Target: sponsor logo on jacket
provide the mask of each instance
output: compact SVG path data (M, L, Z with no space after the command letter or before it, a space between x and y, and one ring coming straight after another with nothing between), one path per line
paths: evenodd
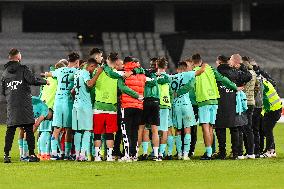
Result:
M8 83L7 84L7 88L11 88L11 90L17 90L17 86L22 84L22 80L20 81L12 81Z

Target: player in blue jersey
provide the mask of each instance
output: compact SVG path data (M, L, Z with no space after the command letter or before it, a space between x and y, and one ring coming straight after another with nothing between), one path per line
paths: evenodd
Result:
M190 127L196 125L196 122L191 102L188 93L185 94L174 98L173 105L173 112L176 123L177 131L176 136L176 143L178 155L178 159L190 160L189 159L188 155L190 148L191 136L191 132ZM189 65L185 62L179 62L178 67L180 73L175 74L172 78L171 87L171 89L176 93L179 89L190 81L196 78L195 77L195 76L200 75L204 72L206 63L201 67L203 68L198 71L190 71L191 69ZM182 148L181 129L184 129L184 150L182 153Z
M76 73L74 77L74 87L72 93L74 92L75 96L72 115L72 130L75 131L74 139L76 158L76 160L81 161L87 161L85 160L91 161L91 131L93 131L93 117L92 104L90 92L90 88L95 84L97 77L90 78L90 76L97 67L98 66L97 62L93 59L89 59L84 68Z
M54 113L52 127L53 125L54 129L52 136L51 145L52 156L51 154L51 160L56 160L60 159L57 152L58 148L60 149L59 135L62 128L66 128L65 141L65 151L64 160L73 160L71 155L72 141L72 118L73 100L71 95L71 91L74 86L74 75L78 70L80 57L77 53L73 52L68 55L68 65L69 66L57 69L54 71L44 74L45 77L52 77L57 78L58 84L56 92L54 107Z
M35 123L33 126L33 128L34 132L35 132L39 125L45 120L51 120L53 115L53 111L47 107L47 105L42 101L41 101L39 97L37 97L33 96L32 98L33 114L34 112ZM21 128L20 130L19 139L23 141L22 150L20 153L21 161L27 161L29 160L28 155L28 144L24 141L26 141L26 137L25 134L24 129Z

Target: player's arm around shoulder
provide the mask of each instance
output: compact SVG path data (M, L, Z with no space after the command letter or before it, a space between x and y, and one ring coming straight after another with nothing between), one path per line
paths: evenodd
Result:
M126 94L134 98L138 99L139 97L138 93L127 86L125 84L123 79L118 79L118 87L120 91L121 89L121 92Z
M221 82L223 85L232 90L233 90L237 91L238 89L235 83L233 82L228 78L224 76L219 72L218 71L217 69L213 69L213 70L216 80L217 81Z
M201 69L200 69L196 71L195 72L195 76L198 76L205 72L206 68L210 67L209 66L207 63L202 63Z
M157 79L157 83L162 85L165 84L169 84L171 82L170 77L166 74L161 73L163 74L159 75L158 75Z
M104 65L103 67L103 71L107 74L106 75L113 79L116 79L123 78L124 74L121 73L123 72L116 71L112 68L107 65Z
M86 83L89 88L94 88L95 85L97 80L102 72L104 71L104 68L100 67L98 68L97 68L96 72L93 78L87 81Z

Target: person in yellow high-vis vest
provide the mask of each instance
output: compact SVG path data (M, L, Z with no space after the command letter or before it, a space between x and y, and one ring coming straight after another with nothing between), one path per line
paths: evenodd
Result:
M265 153L260 156L262 157L276 157L275 144L274 139L273 130L278 120L280 119L282 110L282 102L277 92L273 86L268 80L264 79L263 82L263 88L264 86L263 95L263 104L264 124L264 134L266 138L266 146Z

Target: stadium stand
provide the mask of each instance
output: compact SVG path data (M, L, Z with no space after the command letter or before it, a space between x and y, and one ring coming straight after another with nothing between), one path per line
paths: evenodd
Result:
M42 72L47 71L50 65L55 63L59 60L66 57L70 51L77 51L81 55L79 42L76 38L76 33L27 33L16 35L11 35L0 33L0 44L1 48L0 55L0 77L2 74L4 69L4 65L7 61L7 56L9 49L14 48L19 49L22 53L23 61L22 59L22 64L27 65L34 73L38 74ZM0 108L6 111L6 107L5 103L4 96L0 95ZM32 95L39 95L39 87L32 87ZM0 123L6 122L5 121L6 112L0 114Z
M243 56L248 56L255 59L257 63L259 63L262 67L269 68L275 68L284 67L284 55L282 51L284 47L284 42L280 41L263 40L255 39L247 39L237 40L233 39L229 40L221 39L215 39L211 40L205 39L207 40L185 40L184 46L182 54L182 59L193 53L198 52L202 55L203 59L210 64L215 63L217 55L223 54L229 56L235 53L238 53Z
M102 35L104 52L108 53L114 51L119 53L120 57L123 57L131 55L138 58L142 63L142 67L149 68L148 62L151 57L162 56L167 56L170 62L172 62L170 58L167 55L167 51L163 45L162 40L159 33L154 33L148 32L142 33L143 32L132 33L128 33L122 32L118 33L114 32L109 33L105 32ZM173 64L170 64L170 71L173 71L174 67Z
M35 71L39 69L34 67L35 65L40 67L47 66L54 63L60 59L64 58L70 51L80 51L80 47L79 43L77 39L75 39L76 35L75 33L27 33L16 35L11 35L11 36L2 33L0 36L0 44L1 48L0 55L0 59L1 65L7 61L7 54L10 48L15 48L19 49L22 53L23 60L23 64L31 65L33 70ZM3 69L3 66L0 67Z
M229 56L233 54L238 53L242 56L247 56L255 59L257 63L269 73L278 83L278 89L282 97L284 94L284 57L283 51L284 47L284 42L282 41L267 40L255 39L209 39L186 39L184 43L181 59L186 58L190 55L197 52L201 54L204 61L214 66L215 68L215 63L217 55L223 54Z

